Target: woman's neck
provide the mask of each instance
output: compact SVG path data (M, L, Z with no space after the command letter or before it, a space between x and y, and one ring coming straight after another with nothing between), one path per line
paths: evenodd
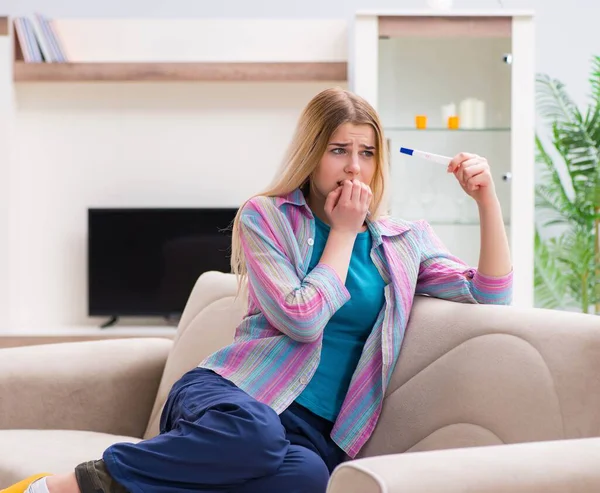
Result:
M324 211L325 199L317 196L316 194L310 194L306 197L306 201L313 214L317 217L323 222L328 225L330 225L328 221Z

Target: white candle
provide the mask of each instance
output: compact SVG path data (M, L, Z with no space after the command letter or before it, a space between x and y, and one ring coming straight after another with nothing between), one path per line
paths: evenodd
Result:
M459 111L460 125L462 128L469 129L474 128L475 112L475 106L473 98L468 98L461 101L459 105Z
M486 128L486 111L485 102L481 100L475 100L474 109L474 128L481 129Z

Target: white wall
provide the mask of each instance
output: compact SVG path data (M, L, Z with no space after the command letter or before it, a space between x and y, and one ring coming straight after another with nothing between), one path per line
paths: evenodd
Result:
M301 109L314 94L330 84L312 83L289 84L206 83L202 84L109 84L48 84L43 87L32 84L18 84L14 172L11 184L14 192L11 266L14 274L12 281L11 328L40 328L93 323L86 316L86 208L103 206L236 206L268 184L278 167Z

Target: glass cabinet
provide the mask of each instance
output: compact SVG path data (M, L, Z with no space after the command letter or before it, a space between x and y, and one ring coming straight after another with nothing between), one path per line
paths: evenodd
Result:
M465 150L486 157L489 161L509 238L515 276L514 305L533 306L534 184L534 101L533 20L531 14L502 12L454 12L450 13L418 12L374 12L357 14L351 39L350 88L370 101L379 111L390 148L391 212L395 216L410 220L424 219L429 222L451 252L473 266L478 264L480 241L479 213L475 201L464 192L453 175L447 173L444 165L399 153L401 147L449 156Z

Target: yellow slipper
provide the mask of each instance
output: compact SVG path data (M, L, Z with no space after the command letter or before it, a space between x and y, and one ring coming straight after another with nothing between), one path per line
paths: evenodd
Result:
M49 473L40 473L27 478L7 488L0 491L0 493L24 493L29 486L35 481L43 477L52 475Z

